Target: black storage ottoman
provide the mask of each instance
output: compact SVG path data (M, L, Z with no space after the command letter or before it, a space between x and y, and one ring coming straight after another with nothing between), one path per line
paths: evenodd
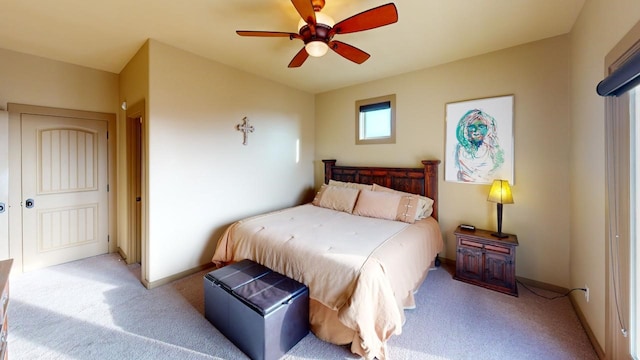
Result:
M205 317L222 333L249 357L255 360L273 360L281 357L304 337L309 333L309 291L305 285L250 260L243 260L210 272L204 276Z

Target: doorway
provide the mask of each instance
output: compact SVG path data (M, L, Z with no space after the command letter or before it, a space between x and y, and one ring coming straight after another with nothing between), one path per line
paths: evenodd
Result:
M128 231L129 238L127 250L128 255L126 260L128 264L140 263L142 272L144 272L144 263L145 257L143 244L145 216L144 205L146 203L144 187L144 180L145 176L144 165L144 112L145 106L143 101L132 106L126 110L126 135L127 139L126 143L127 151L127 183ZM141 280L145 279L145 275L141 273Z

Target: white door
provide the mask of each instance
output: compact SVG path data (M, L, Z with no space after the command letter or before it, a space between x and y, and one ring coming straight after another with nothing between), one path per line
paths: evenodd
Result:
M0 111L0 260L7 259L9 256L9 238L8 234L9 230L8 223L8 193L9 189L8 184L9 166L8 159L8 113L5 111Z
M23 270L27 271L97 255L108 252L107 121L51 116L21 114L22 152L22 204L23 226Z

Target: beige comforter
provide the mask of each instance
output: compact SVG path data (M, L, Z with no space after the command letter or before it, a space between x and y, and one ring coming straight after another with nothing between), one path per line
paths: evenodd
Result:
M400 334L404 317L403 309L415 306L413 294L426 275L431 261L442 248L442 238L437 222L431 218L419 221L414 224L363 217L307 204L241 220L229 226L219 241L212 261L219 265L248 258L299 281L309 286L311 302L310 321L312 330L318 337L336 344L351 344L352 351L368 359L384 359L386 355L385 341L393 334Z

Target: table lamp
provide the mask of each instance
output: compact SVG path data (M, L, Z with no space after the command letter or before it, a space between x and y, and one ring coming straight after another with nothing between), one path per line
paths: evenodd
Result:
M507 180L494 180L491 187L487 201L493 202L497 202L497 232L490 235L500 238L505 238L510 235L502 233L502 218L503 204L510 204L514 203L511 191L509 184Z

